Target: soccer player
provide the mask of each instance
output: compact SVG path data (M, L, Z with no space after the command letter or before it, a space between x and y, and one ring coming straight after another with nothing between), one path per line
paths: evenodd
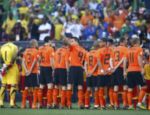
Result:
M31 88L33 88L33 102L32 107L33 109L37 108L37 104L36 106L38 99L38 75L37 77L38 71L38 59L39 61L38 51L37 46L38 48L38 42L34 39L32 40L31 40L29 44L30 46L30 47L26 49L23 55L23 59L22 61L23 67L25 71L26 75L25 80L25 88L22 95L22 103L21 108L26 108L26 100L29 93L29 87L31 91Z
M98 72L98 58L97 51L99 47L99 43L95 43L92 50L88 53L87 53L84 65L86 74L86 81L87 87L85 95L85 108L87 108L87 110L90 106L90 95L92 92L92 88L94 88L94 107L96 110L99 106L99 102L98 91L98 76L97 78Z
M78 104L81 110L82 109L84 108L84 100L83 83L84 83L83 78L83 71L84 73L83 68L84 68L83 65L84 59L85 61L86 52L78 43L75 39L68 39L66 38L65 40L66 42L69 46L70 51L69 62L69 67L70 65L69 72L68 84L67 88L68 92L67 90L67 104L68 108L71 108L71 103L72 89L72 85L73 85L77 86L78 90Z
M51 44L49 40L49 37L45 37L44 42L45 40L45 44L43 46L39 47L39 53L40 69L40 74L39 81L40 85L39 87L38 94L39 108L42 108L43 91L45 85L47 85L47 108L51 108L52 106L52 102L53 98L52 100L53 96L52 98L53 90L53 80L52 76L53 66L54 61L53 63L54 49L50 46Z
M54 74L54 90L53 99L54 107L58 107L58 103L57 98L59 94L59 89L62 89L61 90L61 94L60 92L61 98L61 108L63 109L65 107L67 99L66 94L67 96L66 92L67 94L66 90L67 92L67 74L68 66L69 50L67 44L64 42L63 41L62 47L57 49L54 55L54 69L55 67ZM60 86L60 88L58 87Z
M99 100L101 109L105 109L105 105L104 92L105 87L107 87L109 90L108 91L110 103L111 108L114 105L113 100L113 95L112 80L111 71L112 69L110 65L110 60L113 54L113 51L111 47L110 46L112 42L111 40L106 40L104 39L100 42L104 42L102 43L105 44L103 48L100 49L98 53L100 54L98 54L99 66L99 74L98 78L99 90Z
M127 88L126 81L123 75L123 65L127 51L128 51L128 50L127 46L126 48L127 42L125 38L121 38L120 41L120 45L118 47L114 48L113 61L112 59L113 67L111 68L115 69L113 71L113 81L114 91L113 95L114 101L114 105L115 109L118 109L119 108L118 97L119 86L123 86L123 92L122 96L123 102L123 107L126 108L127 106Z
M14 40L14 36L10 36L9 38L9 42L1 46L0 53L3 63L2 72L1 70L2 78L2 85L0 91L0 107L4 107L4 102L3 104L4 99L5 89L6 89L6 85L11 85L10 92L10 107L15 107L15 102L14 102L15 100L16 92L19 79L19 71L18 67L16 63L16 60L18 52L18 47L10 41Z
M143 65L143 51L141 47L140 46L140 41L138 37L133 37L135 38L132 38L130 42L131 42L131 49L130 47L127 53L127 57L126 62L128 62L128 68L126 68L126 64L124 64L124 76L128 75L127 76L128 93L127 96L129 108L127 109L134 109L133 106L132 102L133 92L133 88L140 85L141 86L138 97L138 102L137 107L141 109L146 109L143 105L142 107L142 102L143 98L145 95L146 91L146 87L145 83L143 79L144 70Z

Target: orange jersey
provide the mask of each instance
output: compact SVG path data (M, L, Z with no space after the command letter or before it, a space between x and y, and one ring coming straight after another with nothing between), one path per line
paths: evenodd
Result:
M70 57L69 55L70 66L83 66L83 62L85 61L86 52L83 48L78 45L71 45L70 48Z
M141 57L143 55L143 51L142 48L138 47L132 47L128 50L127 54L128 66L128 72L138 71L142 71L141 70L138 60L138 58L141 54Z
M31 67L34 61L34 60L38 60L38 50L35 48L27 48L24 53L23 56L24 61L25 59L25 64L27 68L27 70L30 70ZM36 63L33 68L32 73L37 73L38 71L38 64Z
M98 57L102 66L102 69L104 69L104 71L107 71L110 68L110 59L113 56L113 49L111 47L104 47L104 48L102 48L99 50L99 54L98 54L99 55ZM102 74L101 71L99 71L99 74ZM99 70L101 70L99 69Z
M122 59L122 58L126 57L126 56L128 49L127 47L123 46L119 46L115 48L114 49L113 59L114 65L115 67ZM123 67L123 64L121 64L120 67Z
M63 47L58 49L57 50L54 55L54 67L57 68L61 68L66 69L67 68L66 65L67 60L68 62L69 54L69 50L67 48Z
M90 73L98 62L98 60L97 51L95 50L90 51L86 56L86 59L85 60L87 64L87 71ZM98 68L94 71L93 76L97 76L98 74Z
M54 54L54 49L48 45L43 45L45 46L41 46L39 49L39 55L41 59L40 64L40 66L45 67L50 67L51 65L51 58L53 58Z

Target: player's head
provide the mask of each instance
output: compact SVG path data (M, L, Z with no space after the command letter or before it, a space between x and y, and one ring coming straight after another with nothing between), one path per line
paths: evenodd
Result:
M93 45L93 49L96 50L100 48L100 44L99 41L95 41Z
M106 44L107 48L108 47L113 45L113 40L111 39L107 39Z
M102 38L99 42L99 47L101 48L106 46L106 38Z
M32 39L29 43L30 47L35 48L39 47L38 46L38 43L36 39Z
M128 41L127 42L127 38L126 40L123 36L119 41L120 41L120 45L126 46Z
M131 39L130 38L130 42L131 46L139 46L140 44L140 40L138 36L137 35L133 35Z

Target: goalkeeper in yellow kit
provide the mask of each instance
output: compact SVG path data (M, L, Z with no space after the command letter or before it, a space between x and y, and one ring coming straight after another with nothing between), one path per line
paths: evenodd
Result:
M15 97L18 83L19 79L19 69L17 65L16 60L18 52L18 47L10 41L14 38L12 37L14 36L10 36L9 42L8 42L1 46L0 53L1 58L3 63L3 65L1 69L2 81L2 85L0 91L0 106L1 108L4 107L4 95L5 93L6 85L10 85L11 86L10 91L10 107L15 107Z

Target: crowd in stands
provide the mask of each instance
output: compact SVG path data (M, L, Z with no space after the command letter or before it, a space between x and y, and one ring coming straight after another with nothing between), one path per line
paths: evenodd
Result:
M71 33L73 37L77 38L77 39L86 41L95 40L103 38L112 38L117 40L123 36L129 39L133 34L137 34L143 40L150 40L150 19L149 21L150 14L145 6L145 2L142 0L9 0L8 5L9 6L6 19L3 17L2 12L5 12L3 5L0 5L0 15L1 19L0 24L0 41L6 41L10 35L16 35L16 41L24 41L31 39L35 39L43 41L45 37L49 37L54 40L60 41L64 35Z

